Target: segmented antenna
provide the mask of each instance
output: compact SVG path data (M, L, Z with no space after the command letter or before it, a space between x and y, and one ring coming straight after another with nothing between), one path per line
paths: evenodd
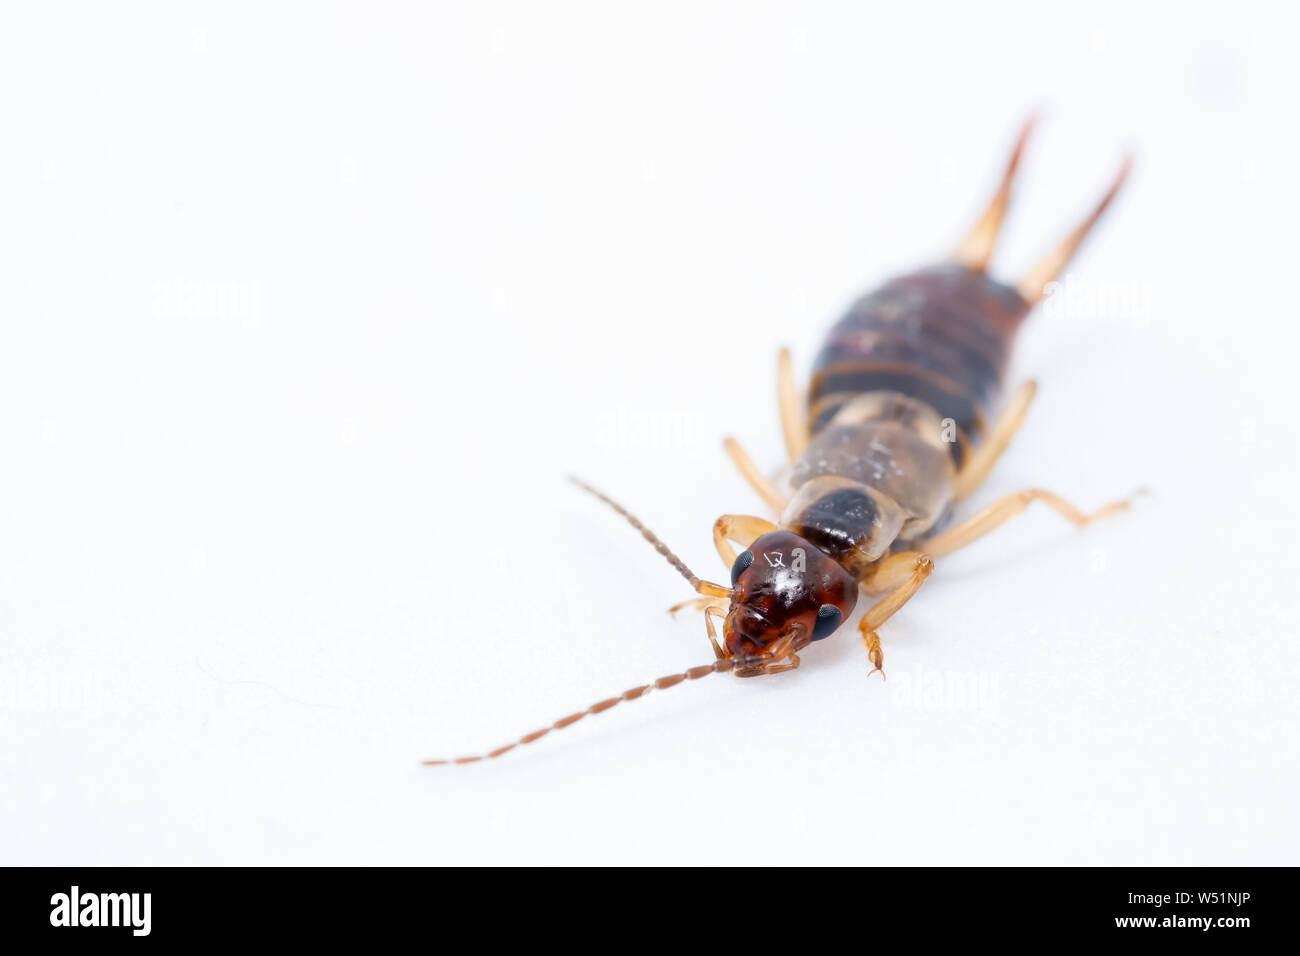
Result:
M550 725L526 735L514 742L483 754L452 759L441 759L422 761L424 766L462 765L499 757L519 746L533 743L555 730L560 730L570 726L587 716L601 713L624 701L630 701L638 699L655 689L667 689L685 681L697 680L718 673L726 673L733 669L735 662L727 658L720 658L712 663L691 668L683 672L661 677L651 683L632 688L617 696L600 701L583 711L575 713L556 721ZM746 659L745 664L761 662L759 658Z
M693 588L699 591L703 580L695 575L676 554L638 519L623 507L603 493L576 477L570 476L570 481L606 504L628 521L681 575L689 581Z
M514 742L483 754L452 759L423 760L423 765L429 766L469 764L499 757L520 746L535 742L555 730L560 730L570 726L587 716L601 713L624 701L636 700L655 689L666 689L686 681L698 680L713 674L731 672L737 665L737 661L721 657L710 664L697 666L680 673L660 677L651 683L632 688L617 696L600 701L586 709L563 718ZM729 589L700 579L689 567L637 518L616 502L598 490L572 475L569 479L576 485L602 501L627 520L698 592L715 597L725 596L731 593ZM772 663L778 659L775 654L769 653L740 660L746 668ZM787 653L790 647L785 644L780 653Z

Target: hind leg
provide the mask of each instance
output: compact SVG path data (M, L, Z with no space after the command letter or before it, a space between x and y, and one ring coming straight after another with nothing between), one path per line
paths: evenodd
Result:
M957 476L954 486L954 497L958 500L966 497L978 488L986 478L1022 425L1026 413L1036 393L1037 385L1033 380L1021 386L1008 404L983 445L970 457Z
M1085 513L1067 501L1048 491L1032 489L1007 496L993 503L966 521L918 545L921 551L936 558L952 553L974 542L1024 512L1033 501L1041 501L1077 527L1083 527L1095 521L1127 509L1131 504L1131 498L1113 502L1091 513ZM863 583L863 589L872 594L900 586L913 572L912 552L905 552L885 558Z
M1038 489L1030 489L1007 496L990 505L969 519L923 543L922 547L933 556L940 557L965 547L1021 514L1035 501L1040 501L1077 527L1083 527L1095 521L1130 508L1130 500L1126 499L1110 503L1091 513L1085 513L1054 493Z

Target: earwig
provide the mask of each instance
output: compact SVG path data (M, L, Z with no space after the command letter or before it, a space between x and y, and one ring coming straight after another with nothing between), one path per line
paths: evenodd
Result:
M877 598L857 622L873 673L884 669L878 629L904 606L930 576L938 559L965 547L1040 502L1079 528L1129 507L1129 500L1116 501L1088 514L1049 490L1030 489L1004 497L949 528L957 505L979 488L1018 431L1036 393L1036 382L1020 385L994 422L988 418L1002 388L1015 331L1061 275L1127 180L1132 164L1130 156L1089 214L1014 285L1000 283L987 274L1025 147L1038 120L1025 122L992 200L946 262L893 280L857 301L833 329L814 364L806 406L799 402L790 354L783 348L778 359L778 406L789 462L777 479L770 479L733 437L723 445L741 474L773 513L775 521L752 515L723 515L714 523L714 545L730 572L730 587L703 580L635 516L603 493L576 478L572 481L619 513L688 581L698 596L671 608L702 610L715 661L626 690L487 753L424 764L466 764L496 757L652 691L722 673L751 678L796 669L802 649L837 632L855 611L860 592ZM722 620L721 642L713 618Z

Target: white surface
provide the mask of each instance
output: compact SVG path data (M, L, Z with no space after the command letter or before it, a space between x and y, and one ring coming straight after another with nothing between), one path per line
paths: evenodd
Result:
M482 862L1293 863L1297 854L1296 357L1295 35L1255 6L805 4L536 5L356 3L181 11L173 5L6 8L0 23L0 526L0 850L6 863ZM766 466L780 463L773 359L787 343L805 372L822 335L855 294L944 253L986 199L1018 123L1032 106L1046 109L997 264L1011 278L1076 220L1132 145L1140 162L1130 188L1072 270L1068 314L1035 317L1020 340L1013 377L1043 384L1025 430L978 500L1036 485L1091 507L1145 484L1154 491L1133 513L1080 533L1038 511L950 560L884 632L888 683L869 677L864 648L850 631L808 652L801 672L762 682L714 678L621 708L489 766L425 770L417 759L487 749L625 687L710 659L700 619L670 621L663 609L687 595L683 582L612 513L563 482L574 471L624 501L704 575L724 577L708 537L716 515L760 508L720 452L722 435L737 433ZM973 677L985 696L926 695L927 681Z

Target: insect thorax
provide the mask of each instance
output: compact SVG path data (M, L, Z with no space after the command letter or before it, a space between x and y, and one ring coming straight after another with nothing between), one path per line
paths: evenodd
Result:
M781 526L804 537L858 575L887 553L895 540L909 540L932 528L944 513L951 498L954 467L950 453L951 428L928 404L893 392L869 392L852 400L815 436L788 476L792 495L781 517Z

